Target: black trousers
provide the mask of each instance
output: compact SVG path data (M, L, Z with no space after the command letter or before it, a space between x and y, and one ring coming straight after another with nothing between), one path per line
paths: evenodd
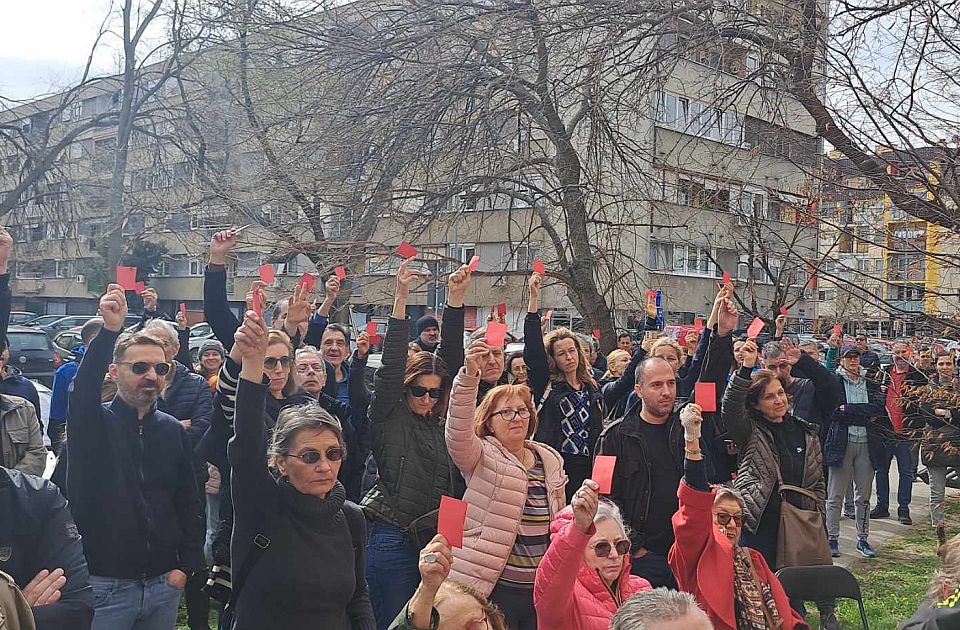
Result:
M537 618L533 600L533 587L527 588L516 587L498 582L488 599L497 605L504 615L507 627L513 630L537 630Z

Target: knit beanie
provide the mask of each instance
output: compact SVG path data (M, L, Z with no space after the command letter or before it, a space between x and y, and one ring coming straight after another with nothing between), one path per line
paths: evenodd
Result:
M437 320L435 317L428 315L424 315L417 320L416 325L417 337L429 328L435 328L439 329L439 325Z
M225 356L225 350L222 344L216 339L208 339L201 344L198 351L198 358L202 357L205 352L209 350L214 350L218 352L223 360Z

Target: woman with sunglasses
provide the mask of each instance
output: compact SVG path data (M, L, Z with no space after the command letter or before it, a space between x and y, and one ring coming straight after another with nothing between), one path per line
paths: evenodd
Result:
M373 397L369 409L369 432L373 454L378 466L379 480L361 501L365 514L372 523L367 551L367 574L378 628L385 630L412 595L419 581L418 556L423 543L415 544L419 537L429 540L436 532L436 513L443 495L461 497L464 489L462 478L451 461L444 440L443 423L450 384L445 364L435 354L419 352L407 358L410 322L406 315L406 304L410 287L419 277L419 272L411 268L411 259L401 263L397 276L394 305L383 344L382 365L376 374Z
M630 543L620 511L613 502L599 497L597 483L587 478L573 496L571 505L563 509L551 523L552 540L537 570L534 594L534 601L540 627L555 630L606 630L613 615L624 602L637 592L652 589L648 580L630 574Z
M741 546L739 542L744 520L744 501L739 492L722 486L712 489L708 483L700 445L702 414L699 405L689 403L681 411L680 417L685 434L685 474L678 489L679 509L673 518L675 542L667 557L680 589L694 595L718 630L762 630L768 628L790 629L808 627L793 609L779 580L759 551Z
M249 310L235 336L234 348L242 358L241 378L238 384L235 435L228 448L232 471L234 516L232 566L238 568L234 576L233 630L275 628L374 629L374 620L364 573L365 519L357 506L345 500L345 489L336 477L346 452L339 422L315 403L282 409L272 436L268 438L264 410L274 380L263 373L271 334L260 316Z
M446 444L451 457L467 480L467 488L463 497L468 506L464 529L463 547L454 551L456 563L452 571L453 579L476 589L500 607L510 628L517 630L536 630L537 618L533 606L533 586L537 566L550 542L549 523L565 504L565 477L562 457L550 447L531 440L537 425L530 389L521 385L501 385L490 389L478 407L476 403L484 366L492 349L483 339L477 339L466 352L465 364L454 380L446 426Z

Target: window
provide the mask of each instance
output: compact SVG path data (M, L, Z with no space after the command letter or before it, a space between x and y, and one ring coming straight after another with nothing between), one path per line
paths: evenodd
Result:
M236 252L235 276L256 276L259 265L259 256L258 252L250 252Z
M532 262L540 257L540 244L535 242L530 243L504 244L502 255L502 260L508 260L512 257L512 263L508 265L508 269L520 271L532 268Z
M651 242L649 248L649 261L648 266L651 271L671 271L673 267L673 245L669 243L657 242Z
M662 271L681 275L715 277L715 267L711 258L711 250L693 245L677 244L658 242L651 242L649 253L649 266L651 270Z
M755 75L760 71L760 60L758 56L754 54L748 54L746 57L745 68L747 77L755 79Z
M476 253L476 244L465 244L463 245L448 245L448 257L462 264L468 263Z

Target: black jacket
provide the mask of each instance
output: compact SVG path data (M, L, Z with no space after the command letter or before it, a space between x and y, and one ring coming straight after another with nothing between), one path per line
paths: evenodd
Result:
M175 568L188 574L203 566L204 514L193 465L193 448L185 431L173 417L154 408L141 421L136 410L118 396L105 405L100 403L100 389L119 333L103 329L90 344L76 375L68 412L69 436L68 484L73 509L91 574L96 576L133 579L158 576Z
M207 381L202 377L189 371L187 367L175 360L175 376L173 382L166 388L156 407L179 421L190 419L191 427L185 430L190 439L191 447L195 450L210 426L213 412L212 395ZM207 480L206 463L202 457L195 456L195 471L198 476L198 482Z
M21 370L11 366L7 368L9 373L7 377L0 380L0 394L16 396L23 398L32 403L36 411L38 420L42 419L39 396L36 386L28 379L22 376Z
M883 458L883 432L892 432L892 427L885 411L884 398L879 384L865 375L861 377L864 381L867 389L868 403L848 403L843 378L840 374L835 374L834 378L839 391L838 403L831 418L826 440L823 446L823 464L829 467L837 467L842 466L848 441L848 427L853 426L867 427L868 449L874 468L879 468Z
M820 437L823 442L832 416L838 405L843 388L835 374L803 352L799 361L791 368L791 375L797 379L803 379L793 396L791 414L820 427Z
M63 568L66 579L58 603L33 607L37 630L82 630L90 628L93 616L92 595L87 567L79 534L66 502L51 482L13 470L0 467L0 570L11 575L19 587L23 588L43 569Z

